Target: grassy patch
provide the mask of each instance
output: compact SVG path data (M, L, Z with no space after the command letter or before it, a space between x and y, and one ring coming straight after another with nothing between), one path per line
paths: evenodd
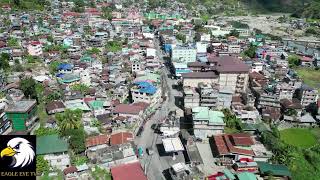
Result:
M319 90L320 90L320 81L319 83L320 75L320 70L316 70L311 68L297 68L296 71L299 77L302 78L303 82L308 85Z
M308 148L316 144L317 142L316 136L308 129L292 128L291 129L287 129L280 131L280 138L286 143L290 145L292 145L296 147L307 148Z

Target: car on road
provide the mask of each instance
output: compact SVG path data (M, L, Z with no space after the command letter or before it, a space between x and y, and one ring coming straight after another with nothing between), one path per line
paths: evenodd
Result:
M151 149L153 148L147 148L146 151L148 155L151 155L155 152Z
M143 149L144 148L140 147L138 149L138 156L141 157L143 156Z
M137 136L141 136L142 133L144 129L143 126L141 126L138 131L136 135Z

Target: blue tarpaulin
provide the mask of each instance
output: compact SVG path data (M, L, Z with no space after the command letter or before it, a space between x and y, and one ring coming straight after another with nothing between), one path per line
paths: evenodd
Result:
M138 81L140 82L135 82L136 85L138 85L140 89L139 88L139 92L143 93L154 94L156 93L157 89L156 87L149 82L145 81Z
M58 70L71 70L72 69L72 65L71 64L63 63L64 64L60 64L58 67Z

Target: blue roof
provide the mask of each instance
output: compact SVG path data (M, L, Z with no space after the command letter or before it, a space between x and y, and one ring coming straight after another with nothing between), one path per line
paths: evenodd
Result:
M72 65L70 64L62 63L64 64L60 64L58 67L58 70L71 70L72 69Z
M150 83L146 81L138 81L140 82L135 82L135 84L139 86L140 90L139 88L139 92L143 93L154 94L156 93L157 89L155 86Z
M62 73L60 73L56 75L56 77L63 78L64 74Z

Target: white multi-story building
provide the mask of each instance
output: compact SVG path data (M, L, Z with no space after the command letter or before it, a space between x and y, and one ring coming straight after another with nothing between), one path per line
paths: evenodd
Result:
M37 41L34 41L30 42L27 49L28 49L28 53L32 56L41 56L43 52L42 50L42 46L41 42Z
M196 61L196 59L197 49L195 47L185 46L178 46L172 49L171 57L172 61L177 61L184 62L189 63L187 62L192 62Z
M231 44L229 45L228 46L228 52L231 53L240 53L241 52L241 48L240 45L237 45Z
M198 42L196 43L197 53L206 53L207 51L207 45L209 44L202 42Z
M308 86L304 84L304 86L303 84L300 90L299 97L301 101L301 105L304 107L306 107L312 103L316 103L318 99L318 90L315 89Z

